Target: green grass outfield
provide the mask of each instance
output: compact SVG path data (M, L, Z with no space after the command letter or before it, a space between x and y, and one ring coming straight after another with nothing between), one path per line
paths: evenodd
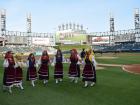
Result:
M24 81L23 85L25 89L26 90L21 90L17 88L13 88L13 94L9 94L8 92L3 92L0 86L0 90L0 105L140 105L140 100L139 102L140 96L140 75L131 74L121 70L121 68L117 67L108 67L102 70L98 70L97 73L97 83L94 87L82 88L83 84L80 79L79 83L78 84L70 83L67 77L68 67L67 63L66 65L65 63L64 68L65 73L64 80L61 84L55 84L55 82L53 78L53 69L54 68L50 67L50 73L51 77L48 86L44 86L41 81L37 81L36 83L36 87L33 88L30 84L30 83L25 81L26 71L26 69L24 69ZM122 54L115 55L111 54L104 54L101 56L115 56L119 57L117 59L107 60L102 60L97 58L98 63L113 63L122 64L139 63L140 65L140 54L132 54L124 53ZM2 65L3 61L1 59L0 68L0 85L1 87L2 85L2 80L3 70ZM102 55L97 55L98 58Z
M118 54L112 53L103 53L105 54L100 55L102 54L96 54L96 58L97 62L101 63L112 64L140 64L140 53L116 53ZM114 59L107 59L107 56L109 58L109 57L113 57ZM104 58L105 56L106 58Z

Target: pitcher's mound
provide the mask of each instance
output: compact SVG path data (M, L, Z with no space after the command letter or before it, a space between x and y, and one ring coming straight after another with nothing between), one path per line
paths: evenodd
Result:
M132 65L123 65L123 67L122 67L124 71L130 72L131 73L140 74L140 64L134 64Z

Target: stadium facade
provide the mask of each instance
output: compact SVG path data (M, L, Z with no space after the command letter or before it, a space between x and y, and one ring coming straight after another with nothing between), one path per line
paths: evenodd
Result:
M3 46L54 46L55 44L55 34L53 33L40 33L32 32L31 27L32 20L31 19L31 14L28 14L26 19L28 20L26 20L27 24L27 32L12 31L8 31L6 28L6 10L1 10L0 21L1 25L0 38L0 45Z
M58 31L55 33L38 33L32 32L31 28L32 22L31 18L31 14L28 14L27 17L27 32L9 31L6 30L6 10L2 10L1 13L0 17L1 21L0 20L1 25L0 42L1 45L6 46L48 46L55 46L57 43L66 44L64 45L79 44L77 45L81 44L98 45L117 45L121 43L132 43L132 44L136 43L140 43L140 22L139 9L136 8L134 14L134 29L122 30L115 31L115 21L114 23L115 18L112 16L111 15L109 20L110 22L110 31L106 32L95 32L87 33L83 26L84 25L81 25L73 23L69 22L71 23L62 24L58 26Z

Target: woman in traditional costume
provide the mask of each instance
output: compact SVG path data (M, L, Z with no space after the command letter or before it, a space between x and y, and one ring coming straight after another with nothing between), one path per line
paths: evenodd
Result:
M27 71L27 81L31 81L32 86L34 87L35 85L35 83L34 83L37 79L37 71L36 70L37 64L33 53L29 54L29 55L27 63L28 68Z
M50 61L49 56L46 50L44 51L43 52L41 58L40 57L38 64L39 62L40 67L38 72L39 76L39 80L43 80L43 83L46 84L48 83L49 77L49 63Z
M83 82L85 83L84 87L87 87L88 85L93 86L96 82L96 72L95 67L96 69L96 64L95 57L93 55L92 50L90 50L86 53L85 62L85 66L84 67L82 77L83 75Z
M62 63L64 60L64 58L60 49L58 49L53 61L54 64L55 62L54 76L55 81L56 79L56 83L58 83L62 81L63 77L63 63Z
M22 68L26 66L26 65L23 61L22 55L20 54L16 54L15 59L15 85L18 86L23 90L24 89L22 85L23 75L23 73Z
M3 82L3 89L5 90L9 89L8 90L11 94L12 92L11 88L13 87L15 80L15 63L12 51L8 51L5 55L4 63L3 64L4 69Z
M78 54L76 49L72 49L71 51L70 62L71 62L69 68L69 73L68 71L69 77L71 80L71 82L73 82L77 83L79 78L80 78L80 65L79 65L81 61L81 59L79 55Z

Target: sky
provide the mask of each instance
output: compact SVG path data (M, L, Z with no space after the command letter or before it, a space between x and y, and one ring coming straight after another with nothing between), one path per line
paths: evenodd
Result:
M110 13L114 16L115 20L115 30L133 29L134 27L134 8L140 8L140 0L0 0L0 9L6 9L6 16L7 14L6 22L7 30L12 31L21 31L26 32L27 28L26 21L26 17L27 13L31 13L32 17L32 32L43 32L45 33L50 32L54 32L57 30L57 26L63 23L68 23L70 22L78 24L83 24L85 30L86 28L87 32L98 32L109 31L109 19Z

